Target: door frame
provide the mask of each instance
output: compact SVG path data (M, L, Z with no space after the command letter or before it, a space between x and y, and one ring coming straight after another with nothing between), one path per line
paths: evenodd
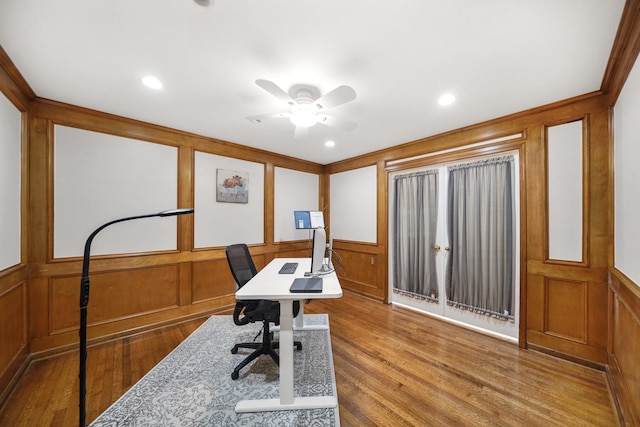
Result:
M516 167L514 171L517 175L514 184L517 188L515 201L516 216L517 220L515 254L515 275L516 309L514 314L516 318L517 338L500 334L496 334L485 329L459 322L460 321L409 307L408 308L487 334L494 335L507 340L517 342L520 347L526 348L526 246L526 218L523 214L526 210L526 200L524 188L525 178L525 135L520 133L451 149L402 160L388 161L385 166L386 178L388 188L387 209L388 254L387 283L387 301L393 304L393 269L391 256L393 242L392 238L393 234L392 226L393 216L390 208L393 194L392 177L400 173L407 173L463 162L470 162L487 158L498 157L502 155L516 154Z

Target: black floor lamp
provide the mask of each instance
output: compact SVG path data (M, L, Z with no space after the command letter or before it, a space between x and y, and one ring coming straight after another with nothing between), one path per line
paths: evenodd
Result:
M90 282L89 275L90 248L93 239L99 232L108 226L117 223L137 219L155 217L162 217L189 214L194 212L194 208L183 208L164 211L158 213L128 217L111 221L97 228L88 238L85 244L82 273L80 285L80 354L79 377L80 381L79 388L79 423L80 427L85 427L86 423L86 370L87 348L87 307L89 299Z

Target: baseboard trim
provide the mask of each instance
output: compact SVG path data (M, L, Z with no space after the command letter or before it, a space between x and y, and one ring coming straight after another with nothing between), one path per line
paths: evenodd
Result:
M552 349L546 347L531 343L527 343L527 347L529 350L536 351L542 353L561 359L565 360L600 371L606 372L606 365L571 355Z

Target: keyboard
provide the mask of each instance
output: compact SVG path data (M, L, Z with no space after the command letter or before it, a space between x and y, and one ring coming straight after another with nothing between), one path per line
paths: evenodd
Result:
M298 262L288 262L284 264L283 265L279 271L279 274L294 274L298 266Z

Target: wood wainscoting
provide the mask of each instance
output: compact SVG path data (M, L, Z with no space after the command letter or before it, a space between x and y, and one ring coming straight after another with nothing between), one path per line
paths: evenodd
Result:
M28 305L27 282L27 267L22 265L7 269L0 273L0 387L0 408L10 392L20 379L30 360L28 334Z
M194 262L180 260L189 254L172 253L168 254L149 254L144 256L95 258L91 263L91 287L88 311L88 340L90 344L140 332L222 310L234 304L234 282L227 270L226 259ZM46 272L35 270L29 282L31 339L30 351L36 359L76 348L78 342L80 271L75 261L59 265Z
M384 300L386 297L386 281L381 272L381 268L386 264L386 257L382 256L378 253L378 246L371 244L359 244L352 242L340 241L334 240L333 246L334 250L333 263L339 277L342 287L377 300Z
M620 420L620 425L640 425L640 287L632 281L617 269L611 269L609 275L610 280L609 293L609 335L607 372Z

